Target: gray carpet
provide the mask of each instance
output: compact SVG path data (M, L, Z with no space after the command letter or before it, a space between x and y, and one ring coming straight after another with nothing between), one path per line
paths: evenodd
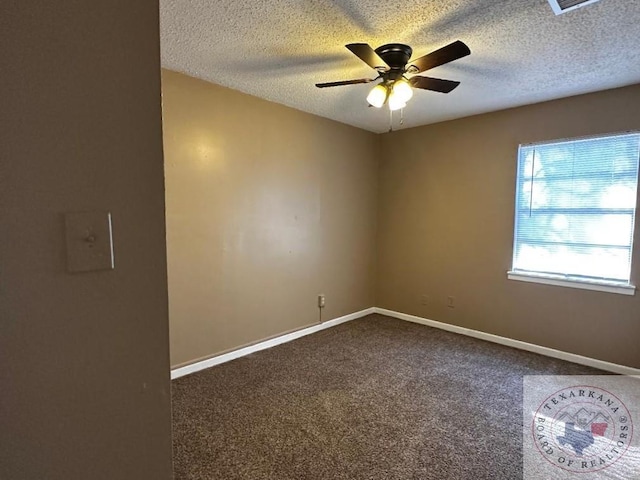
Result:
M603 374L597 370L378 315L372 315L176 380L172 382L175 474L177 480L196 479L247 480L398 479L513 480L522 478L522 376L532 374Z

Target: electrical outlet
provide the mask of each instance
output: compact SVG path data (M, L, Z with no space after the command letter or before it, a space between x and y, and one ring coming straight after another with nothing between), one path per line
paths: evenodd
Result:
M425 306L428 305L430 300L428 295L423 295L425 294L421 295L421 305Z
M325 295L323 294L319 294L318 297L318 307L320 308L324 308L325 306Z
M447 299L447 307L451 308L455 308L455 298L452 296L448 296Z

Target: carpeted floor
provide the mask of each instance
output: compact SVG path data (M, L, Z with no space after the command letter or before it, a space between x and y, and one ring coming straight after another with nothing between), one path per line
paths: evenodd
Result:
M378 315L372 315L176 380L172 382L175 479L180 480L253 480L396 479L513 480L522 478L522 376L537 374L602 374L597 370Z

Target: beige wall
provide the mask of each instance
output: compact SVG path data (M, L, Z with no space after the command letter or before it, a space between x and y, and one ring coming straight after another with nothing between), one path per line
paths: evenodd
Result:
M170 71L163 71L163 96L171 340L171 364L176 366L318 322L317 294L326 294L326 305L321 317L324 321L373 306L374 294L378 138L373 134L275 104Z
M0 216L2 223L0 230L0 478L16 480L111 480L170 479L171 463L168 331L160 97L158 6L155 0L85 2L76 0L57 2L23 0L3 2L0 17ZM116 270L77 274L66 274L63 213L96 209L113 212Z
M377 306L626 365L640 368L640 292L633 297L614 294L519 282L506 279L506 271L511 267L517 144L561 138L640 129L640 85L524 107L397 132L382 137L383 153L380 175ZM640 281L640 255L636 252L631 281L637 285ZM455 297L455 308L446 307L447 296ZM638 232L640 222L636 222L636 247L640 246ZM430 297L427 305L421 305L421 295Z

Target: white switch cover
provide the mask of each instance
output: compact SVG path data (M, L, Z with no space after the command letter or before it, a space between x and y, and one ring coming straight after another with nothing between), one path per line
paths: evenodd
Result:
M79 213L69 213L65 214L67 252L67 268L69 272L85 272L99 270L108 270L114 268L111 220L111 214L107 212L81 212Z

